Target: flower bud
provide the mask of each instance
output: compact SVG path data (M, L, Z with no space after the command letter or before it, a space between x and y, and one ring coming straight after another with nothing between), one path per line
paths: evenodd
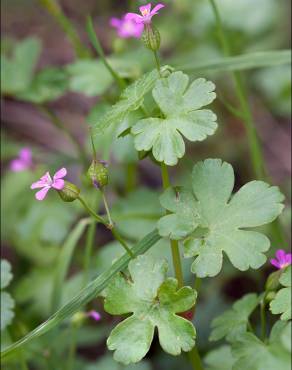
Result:
M108 184L108 174L107 165L105 161L102 161L94 159L91 164L89 168L87 173L93 184L96 188L101 189Z
M160 42L161 38L160 39L160 34L157 28L152 25L148 24L150 25L145 25L145 28L141 38L145 46L149 49L153 51L155 51L159 50L160 46Z
M72 316L71 321L74 326L78 326L82 324L87 317L87 315L83 312L79 311L77 312Z
M72 183L65 181L63 182L65 183L63 189L58 191L58 193L63 201L66 202L71 202L75 200L79 197L80 191L80 190L77 186Z
M271 302L275 297L276 296L276 292L272 291L271 291L267 293L266 298L265 298L267 302Z

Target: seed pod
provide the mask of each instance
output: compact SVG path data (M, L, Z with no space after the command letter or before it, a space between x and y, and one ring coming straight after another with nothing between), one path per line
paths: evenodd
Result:
M80 190L77 186L72 183L65 181L65 184L62 190L58 191L58 193L63 201L66 202L71 202L75 200L79 197L80 191Z
M94 159L91 164L87 172L88 176L91 180L93 184L96 188L101 189L108 184L108 174L107 165L105 161L102 161Z
M149 49L153 51L155 51L159 50L160 46L160 40L161 42L160 34L157 28L152 25L148 24L150 25L145 25L145 28L141 38L145 46Z

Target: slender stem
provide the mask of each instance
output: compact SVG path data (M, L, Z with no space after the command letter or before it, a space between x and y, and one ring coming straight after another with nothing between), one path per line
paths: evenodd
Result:
M86 23L86 27L87 33L92 44L97 53L115 81L116 81L121 90L122 90L126 87L126 83L119 75L111 66L108 62L105 56L104 52L95 32L93 24L92 19L89 15Z
M110 211L107 200L105 195L104 190L100 190L102 195L102 197L104 204L108 219L109 223L109 227L111 227L112 228L114 224L111 217Z
M265 178L265 169L263 157L262 150L257 134L251 111L248 102L241 78L240 74L237 72L233 72L232 74L235 86L236 93L240 104L242 117L245 124L248 139L252 161L253 167L257 178L261 179ZM226 56L230 56L231 52L229 41L227 37L224 32L223 26L219 11L216 4L215 0L209 0L216 19L218 35L223 51Z
M42 112L43 112L48 116L53 124L59 129L63 131L70 140L77 150L81 160L84 166L87 166L87 159L85 154L81 145L75 137L71 132L72 131L68 130L66 126L61 119L57 116L55 112L47 106L45 105L38 105Z
M113 226L113 224L109 224L100 216L95 213L88 205L84 200L83 198L79 196L78 198L77 198L90 215L94 218L100 223L101 223L111 230L112 234L115 238L116 240L120 242L120 243L129 255L130 255L132 259L134 256L131 250L118 232Z
M76 347L77 331L77 327L73 324L71 324L71 338L69 350L66 369L69 370L73 370L74 366L74 362L76 351Z
M162 77L161 71L161 67L159 58L158 53L157 51L153 51L153 52L155 59L157 70L160 77Z
M193 347L193 349L189 352L187 353L190 363L191 363L194 370L203 370L203 367L201 359L197 349L197 347Z
M264 342L266 338L266 330L267 332L266 325L266 302L265 300L266 294L265 294L260 304L260 310L261 328L261 337Z
M74 26L70 20L63 12L57 0L38 0L41 5L51 14L63 30L69 39L75 51L75 53L78 57L83 58L90 57L90 53L88 49L84 45L81 40Z
M180 256L179 249L178 241L174 240L170 240L170 244L171 248L173 263L175 274L176 277L178 281L178 284L180 287L183 286L183 275ZM162 161L161 166L161 174L162 178L163 188L166 189L171 186L168 172L167 167Z
M98 215L92 210L81 196L80 196L77 198L90 215L94 218L100 223L101 223L107 227L108 227L108 223L100 216Z

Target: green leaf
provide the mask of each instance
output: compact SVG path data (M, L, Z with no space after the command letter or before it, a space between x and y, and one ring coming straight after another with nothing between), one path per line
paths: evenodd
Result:
M235 359L233 370L273 370L277 369L286 370L291 370L291 354L287 348L283 345L283 341L277 336L273 335L274 326L268 343L265 343L258 339L254 334L248 333L243 334L232 347L232 353Z
M271 66L287 64L291 64L291 50L276 50L274 51L267 51L257 52L235 56L229 57L219 58L208 63L196 63L192 61L191 63L184 65L180 65L176 67L185 71L190 72L214 71L218 72L225 71L232 71L243 70L266 67Z
M273 314L282 314L281 316L281 320L291 320L291 275L292 271L291 270L291 266L289 266L283 273L279 281L284 288L280 289L277 293L275 297L271 302L270 305L270 309Z
M52 308L53 312L59 308L61 301L63 285L68 271L74 250L86 227L91 221L90 219L81 219L74 228L69 234L60 252L57 260L55 273L54 280L54 285L52 299Z
M66 69L69 75L69 87L71 91L82 93L88 96L94 96L103 94L111 85L113 81L113 79L111 75L107 69L101 61L89 60L79 60L67 66Z
M185 152L185 145L182 136L193 142L204 140L208 135L212 135L215 131L217 127L216 116L212 111L200 108L209 104L215 99L216 95L214 92L215 86L213 83L202 78L197 79L189 86L189 80L188 76L179 71L173 73L168 77L157 81L152 93L155 100L164 115L164 118L148 118L138 121L133 127L131 131L135 138L135 146L138 151L148 151L152 149L155 159L168 165L175 165Z
M66 73L62 69L51 67L52 68L47 68L39 72L34 78L29 86L23 91L17 94L17 98L21 100L32 102L38 104L47 102L55 100L62 96L68 88L68 82Z
M210 352L205 356L204 361L205 362L207 366L207 370L232 370L232 368L234 361L231 351L231 347L227 345L224 345L220 347L215 349Z
M9 293L1 291L1 331L5 329L11 322L14 316L14 315L13 309L15 305L13 299Z
M256 294L248 294L233 304L232 308L213 320L211 324L212 330L210 337L210 341L216 341L226 337L227 341L233 342L240 335L246 332L248 323L249 317L258 305L259 304L259 300Z
M114 356L115 360L124 364L135 363L141 360L149 350L154 334L155 327L157 327L160 344L165 351L173 355L179 355L182 351L190 351L195 343L195 330L191 322L175 314L187 311L195 304L196 292L189 287L178 288L177 280L172 278L166 278L167 264L165 260L157 261L148 255L142 255L131 261L128 266L131 278L127 279L120 274L110 283L104 293L105 297L104 307L107 312L114 315L119 315L129 313L134 313L114 328L107 341L108 348L115 351Z
M3 94L15 94L27 89L31 82L33 77L34 70L40 55L41 49L41 45L40 40L36 38L30 37L16 44L11 58L1 54L1 90Z
M184 244L186 257L196 257L191 269L198 277L215 276L221 271L223 259L223 251L225 252L233 265L239 270L244 271L250 267L256 269L265 264L266 258L263 253L269 249L270 243L268 238L261 233L247 229L266 224L274 220L281 212L283 208L282 202L284 198L277 187L271 187L263 181L252 181L243 186L237 193L231 196L234 185L234 173L231 165L218 159L208 159L194 166L192 176L192 192L183 191L180 198L180 192L172 189L167 189L161 198L161 205L172 213L160 219L158 223L158 228L161 236L167 236L177 240L188 237Z
M1 259L1 290L7 287L12 279L13 277L12 273L11 272L11 266L9 262L7 260Z
M93 132L96 134L100 134L107 128L124 120L129 113L138 109L142 105L144 100L144 96L152 89L155 83L158 78L158 74L157 70L154 70L144 75L126 88L121 95L120 100L115 104L95 123L93 123ZM166 76L170 68L171 67L164 66L161 73Z
M124 270L127 266L130 260L129 254L127 252L113 264L110 269L101 274L83 289L71 300L55 313L47 320L18 341L7 348L3 351L1 351L1 358L3 358L22 348L23 346L54 328L66 319L70 317L84 305L93 299L105 289L111 279L120 271ZM135 245L132 249L134 256L144 253L156 243L160 238L160 237L155 229L154 231L145 236L140 242Z

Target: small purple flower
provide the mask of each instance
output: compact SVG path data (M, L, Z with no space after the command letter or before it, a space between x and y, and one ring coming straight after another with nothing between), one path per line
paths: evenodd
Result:
M41 177L39 181L36 182L31 185L31 189L41 188L43 189L39 191L35 194L35 198L40 201L44 199L46 197L47 193L50 188L53 188L57 190L61 190L63 189L65 184L63 179L62 178L66 176L67 172L66 168L62 168L56 172L52 179L49 173L50 172L46 172L44 176Z
M136 38L140 38L143 32L144 26L144 25L140 23L136 23L133 19L126 20L124 16L122 19L119 19L114 17L110 19L110 25L113 27L117 29L117 33L119 37L124 38L129 38L133 37Z
M93 310L89 311L87 314L87 316L90 317L96 321L100 321L101 320L101 316L97 311Z
M282 269L288 266L292 263L292 254L290 253L286 253L284 250L280 249L276 251L276 258L270 259L270 263L274 266L279 269Z
M9 167L12 170L10 171L17 172L24 171L31 168L33 163L32 162L32 153L30 148L24 147L26 148L22 148L19 152L18 157L11 161Z
M162 4L158 4L151 10L152 5L150 3L146 5L139 7L139 9L142 15L141 15L134 13L128 13L125 15L125 19L128 20L133 20L138 24L142 24L146 25L151 23L151 20L153 16L157 14L160 9L164 7L164 5Z

